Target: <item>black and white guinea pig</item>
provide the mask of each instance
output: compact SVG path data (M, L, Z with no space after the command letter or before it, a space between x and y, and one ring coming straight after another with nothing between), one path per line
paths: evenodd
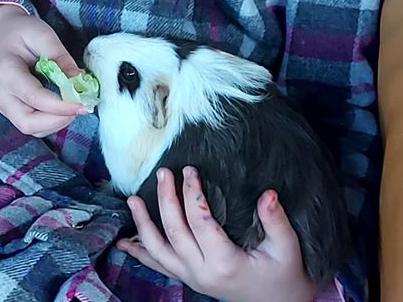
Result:
M226 53L190 42L176 42L161 38L150 38L124 33L93 38L84 52L84 62L100 81L99 131L102 150L114 189L126 195L137 194L145 200L153 220L161 227L157 198L155 173L159 167L168 167L173 171L177 180L178 194L182 185L182 168L187 165L193 165L199 170L205 194L215 217L233 241L246 248L255 248L265 235L256 214L258 197L267 189L275 189L279 194L279 198L299 238L306 270L311 277L319 283L326 282L333 278L344 262L349 238L345 208L340 185L337 180L328 153L303 118L287 106L285 101L277 92L269 71L259 65Z

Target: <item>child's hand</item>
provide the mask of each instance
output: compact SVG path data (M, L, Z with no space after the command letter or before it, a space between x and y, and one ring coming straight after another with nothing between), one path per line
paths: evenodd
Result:
M260 301L287 302L291 301L306 302L313 300L314 286L304 271L298 239L277 199L277 192L267 190L261 197L258 203L258 214L266 232L266 238L255 250L246 252L231 242L223 230L212 217L206 200L201 190L201 185L197 172L194 168L186 167L184 171L184 183L183 187L185 218L175 191L173 174L167 169L160 170L158 174L158 193L161 216L168 240L164 239L150 219L144 203L139 197L131 197L128 202L139 233L140 242L135 242L125 239L118 241L118 248L127 252L147 266L168 276L181 280L197 291L227 301Z
M46 56L56 61L66 73L71 76L78 74L79 70L73 59L66 50L53 30L43 21L35 17L27 15L21 8L13 5L0 5L0 113L9 119L21 132L38 137L43 137L65 127L72 122L77 114L86 114L85 108L81 105L61 101L58 95L43 87L39 81L30 73L30 67L34 66L40 55Z

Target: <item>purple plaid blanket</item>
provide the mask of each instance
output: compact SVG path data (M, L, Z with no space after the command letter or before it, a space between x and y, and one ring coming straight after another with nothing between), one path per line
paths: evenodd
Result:
M293 1L273 0L260 1L254 0L125 0L118 1L74 0L54 1L0 1L20 3L30 13L39 15L54 28L72 54L80 64L82 51L89 39L99 34L120 31L147 33L197 40L262 64L271 70L279 86L289 97L291 106L303 113L335 155L343 175L346 199L355 236L357 255L339 276L347 296L354 302L366 301L368 288L376 288L377 270L377 218L380 169L380 150L376 103L375 78L378 42L377 33L380 4L378 0L297 0ZM0 301L141 301L190 301L187 287L148 269L132 258L114 248L114 241L123 235L132 224L125 205L122 201L104 195L93 188L95 184L108 177L98 146L97 135L97 116L78 117L69 127L43 140L23 136L0 115ZM336 288L332 287L322 295L319 301L339 301ZM198 301L215 301L208 297L200 296Z

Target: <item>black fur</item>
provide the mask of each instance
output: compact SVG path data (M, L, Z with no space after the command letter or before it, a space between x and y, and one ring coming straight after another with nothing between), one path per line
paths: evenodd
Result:
M198 42L184 39L180 39L172 37L165 37L164 39L169 42L175 45L175 51L177 55L181 61L186 60L189 56L189 55L202 46Z
M299 238L305 266L308 273L318 284L324 284L332 279L344 263L349 243L347 216L341 190L329 154L302 117L290 109L272 86L268 88L266 101L252 105L238 101L229 103L223 101L224 110L233 118L226 121L225 128L213 129L206 124L188 125L172 146L164 155L152 173L144 183L138 193L146 202L152 217L161 229L156 190L156 181L155 172L160 167L169 167L175 174L178 195L182 193L182 168L187 165L192 165L198 168L202 181L203 188L215 217L221 223L231 239L241 246L255 247L263 238L260 223L253 223L253 218L259 196L267 189L275 189L279 194L279 198Z
M180 41L176 40L174 43L177 47L176 46L175 50L178 56L181 60L183 60L187 59L189 55L200 47L196 42L190 41Z

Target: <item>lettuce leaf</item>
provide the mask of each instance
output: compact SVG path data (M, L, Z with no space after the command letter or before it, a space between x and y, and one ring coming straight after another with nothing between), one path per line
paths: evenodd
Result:
M83 72L74 77L68 78L63 72L57 64L57 63L45 57L41 57L35 66L35 70L47 79L57 85L61 94L61 98L65 101L80 103L84 105L91 114L100 101L99 96L99 92L100 88L98 80L92 74Z

